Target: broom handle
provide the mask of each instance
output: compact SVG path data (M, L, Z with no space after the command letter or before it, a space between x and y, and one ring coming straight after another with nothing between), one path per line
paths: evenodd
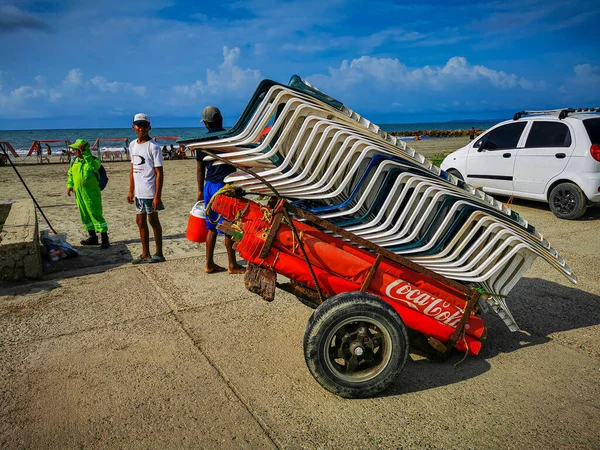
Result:
M23 179L17 169L8 155L3 145L0 143L0 149L1 147L4 154L5 154L10 164L26 189L31 198L49 227L54 234L58 234L54 228L51 225L48 219L39 205L31 192Z

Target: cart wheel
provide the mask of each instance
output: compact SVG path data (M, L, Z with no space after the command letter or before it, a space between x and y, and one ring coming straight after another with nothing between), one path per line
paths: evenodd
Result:
M394 309L376 296L361 292L350 292L336 295L318 307L309 320L304 337L304 351L306 364L314 378L327 390L342 397L351 398L369 397L383 390L396 378L403 368L408 356L409 350L407 331L403 322Z

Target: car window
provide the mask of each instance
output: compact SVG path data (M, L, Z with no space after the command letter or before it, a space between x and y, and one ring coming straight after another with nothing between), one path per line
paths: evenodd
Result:
M532 125L525 147L527 148L550 147L570 147L571 143L571 134L568 126L563 123L548 121L535 121Z
M495 150L512 149L516 148L519 139L525 127L526 122L521 122L517 122L501 126L491 131L479 141L474 145L476 146L481 140L483 148L490 150Z
M589 137L592 144L600 144L600 118L594 118L590 119L587 119L583 121L585 127Z

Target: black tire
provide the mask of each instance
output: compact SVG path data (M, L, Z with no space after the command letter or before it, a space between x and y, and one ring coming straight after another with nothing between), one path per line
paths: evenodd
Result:
M587 209L587 198L581 189L573 183L566 182L559 184L552 189L548 197L548 200L550 208L557 218L569 220L574 220L583 216Z
M453 175L462 181L464 181L464 179L462 175L458 170L454 169L449 169L447 172Z
M409 352L409 342L406 328L402 320L393 308L376 296L361 292L352 292L335 295L318 307L309 320L304 337L304 353L307 366L314 378L326 389L335 394L345 398L359 398L372 396L384 390L401 372L406 362Z

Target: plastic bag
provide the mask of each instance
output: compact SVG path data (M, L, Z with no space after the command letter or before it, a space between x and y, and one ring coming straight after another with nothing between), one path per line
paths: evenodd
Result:
M52 261L56 261L60 258L67 259L65 258L76 257L80 255L79 251L73 248L67 241L66 233L50 234L48 230L43 230L40 234L40 240L42 244L46 249Z

